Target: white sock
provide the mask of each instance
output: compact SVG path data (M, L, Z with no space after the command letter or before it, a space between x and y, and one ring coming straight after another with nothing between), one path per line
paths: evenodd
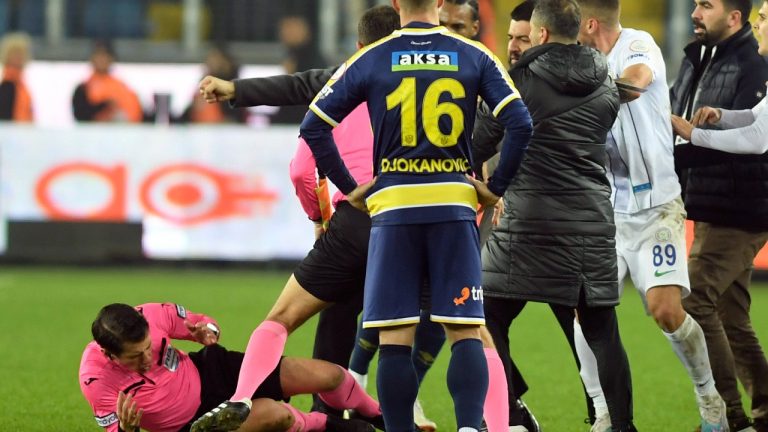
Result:
M361 388L366 389L367 387L368 378L368 374L360 374L351 369L347 369L350 374L360 386Z
M574 320L574 339L577 353L581 365L580 374L586 390L592 401L595 412L597 418L608 415L608 409L606 400L602 390L599 378L597 363L595 355L589 346L584 336L580 325L577 320Z
M695 386L696 393L700 396L710 395L716 392L714 380L710 366L705 338L702 330L699 325L690 315L686 314L686 317L680 327L672 333L663 332L671 344L673 350L685 367Z

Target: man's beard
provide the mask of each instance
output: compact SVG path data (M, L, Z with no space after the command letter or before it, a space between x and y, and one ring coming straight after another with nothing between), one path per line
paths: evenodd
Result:
M702 30L699 32L694 32L696 39L702 42L707 45L712 45L718 43L722 38L723 31L717 32L713 31L706 28L706 26L701 23L693 20L694 30Z

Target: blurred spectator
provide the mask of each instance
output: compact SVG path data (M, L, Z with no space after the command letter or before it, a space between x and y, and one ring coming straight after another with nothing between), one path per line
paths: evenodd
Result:
M222 102L210 104L205 101L198 91L195 91L192 102L185 110L180 120L183 122L206 123L244 123L246 119L247 111L241 108L231 108L227 102ZM204 76L209 75L214 76L229 81L237 79L239 75L239 66L233 57L225 50L221 48L212 48L208 53L205 63L205 69Z
M20 122L33 122L32 99L23 80L23 70L30 57L30 47L31 43L29 37L23 33L9 33L3 37L0 43L0 62L3 66L2 77L0 84L0 120L10 120Z
M279 37L281 42L288 53L283 63L286 74L317 68L325 68L327 65L314 42L312 29L304 16L293 15L282 18L279 24ZM300 124L308 108L307 106L285 106L280 108L276 114L271 117L272 123Z
M295 72L316 68L326 67L326 63L313 40L313 34L309 24L303 16L288 16L281 19L279 26L279 38L287 52L287 56L283 63L285 69L287 74L291 74Z
M116 57L111 44L104 41L95 42L90 59L93 69L93 73L89 79L76 87L72 100L74 117L79 121L118 122L141 122L143 116L142 109L136 93L120 80L110 75L110 69Z

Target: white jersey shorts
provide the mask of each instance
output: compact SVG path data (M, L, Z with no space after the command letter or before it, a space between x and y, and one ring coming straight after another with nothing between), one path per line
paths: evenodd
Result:
M651 289L658 286L676 285L682 288L682 298L690 294L690 286L687 262L687 252L685 234L685 223L686 215L681 198L679 196L670 202L632 214L615 213L617 257L620 290L623 290L623 283L628 274L646 304L645 294Z

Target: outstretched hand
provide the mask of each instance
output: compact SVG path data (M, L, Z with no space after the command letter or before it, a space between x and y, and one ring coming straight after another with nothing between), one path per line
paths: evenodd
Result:
M199 91L206 102L213 103L227 101L233 99L235 95L235 87L233 82L225 80L208 75L201 80L199 84Z
M190 332L194 339L199 343L206 346L217 344L220 337L212 331L207 325L206 323L200 322L194 324L186 319L184 323L187 328Z

